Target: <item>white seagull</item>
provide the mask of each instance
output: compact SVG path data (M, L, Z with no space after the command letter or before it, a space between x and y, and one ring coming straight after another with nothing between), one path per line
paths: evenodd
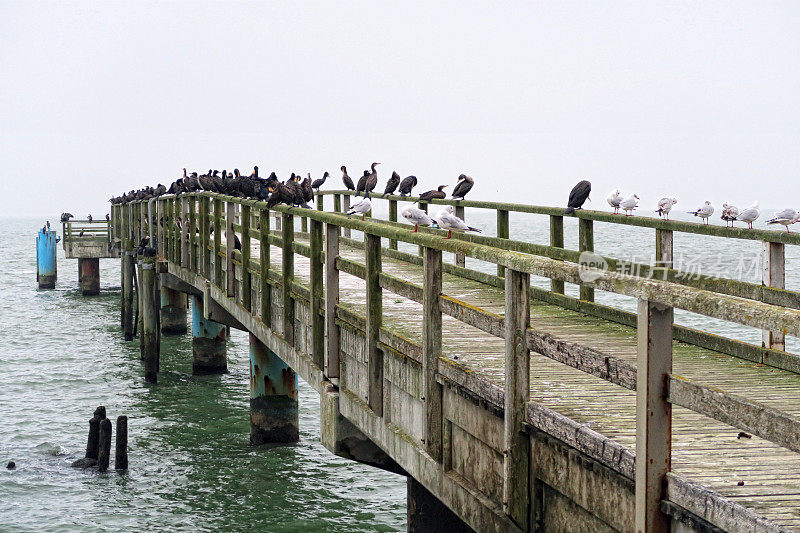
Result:
M674 198L666 197L659 200L658 207L656 211L660 216L664 215L668 221L669 219L669 213L672 208L678 201Z
M701 218L704 219L704 222L707 226L708 222L708 218L714 213L714 208L710 201L706 201L703 205L696 210L688 213Z
M638 206L638 202L639 198L636 194L632 194L620 202L620 207L626 212L625 215L627 216L631 216L631 214Z
M800 211L791 208L787 208L775 214L773 218L767 221L767 224L781 224L785 226L787 230L787 232L791 232L789 228L790 225L800 221Z
M415 226L414 232L417 232L419 224L429 226L435 222L430 218L426 212L412 205L410 205L402 210L401 215Z
M753 222L760 217L760 213L759 203L757 200L753 205L743 210L736 218L737 221L742 221L748 223L749 229L753 229Z
M454 214L454 206L448 205L437 214L436 220L440 228L449 230L448 231L447 239L451 238L452 230L463 231L471 231L480 232L480 230L469 226L461 219Z
M347 215L362 214L362 220L366 219L365 218L365 214L371 211L372 207L371 202L369 198L365 198L350 207L351 208L347 211Z
M614 209L614 213L617 214L619 213L620 204L623 199L620 189L615 189L610 192L607 198L608 204Z
M739 209L735 206L727 203L723 203L721 217L722 220L726 221L726 226L732 226L737 217L739 213Z

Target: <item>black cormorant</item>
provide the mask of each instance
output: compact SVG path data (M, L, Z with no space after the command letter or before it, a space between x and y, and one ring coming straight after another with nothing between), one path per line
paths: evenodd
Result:
M589 199L589 195L591 190L591 183L586 180L582 180L573 188L569 196L568 205L563 214L572 214L576 209L580 209L587 199Z
M374 191L377 184L378 179L378 175L375 167L381 163L373 162L371 166L371 172L368 177L365 184L365 197L369 197L369 194Z
M347 190L355 190L355 186L351 178L348 176L347 171L345 166L341 166L341 169L340 169L343 173L342 180Z
M433 190L422 193L419 197L419 201L429 201L433 199L442 199L446 198L446 193L442 190L448 186L446 185L440 185L437 190Z
M400 183L400 177L397 172L393 172L391 177L387 182L384 192L382 196L384 197L390 194L394 193Z
M417 180L416 176L410 175L402 180L399 186L399 192L401 196L409 196L413 187L417 185Z
M371 175L369 171L365 170L361 178L360 177L356 189L356 196L359 196L358 192L364 192L366 187L367 181Z
M454 199L463 200L466 195L472 188L474 184L473 178L462 173L458 178L458 182L452 192L452 198Z
M320 187L324 184L326 180L329 176L329 172L325 172L322 178L314 180L312 183L312 189L314 189L318 191Z

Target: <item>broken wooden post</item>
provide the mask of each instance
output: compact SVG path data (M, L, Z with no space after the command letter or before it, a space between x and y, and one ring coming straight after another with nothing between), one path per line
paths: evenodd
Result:
M128 466L127 441L127 416L122 415L117 417L116 432L115 461L115 470L127 470Z
M527 407L530 396L530 353L526 340L526 333L530 323L530 274L513 270L506 270L505 275L505 356L504 430L503 506L506 513L521 529L527 530L530 491L529 484L529 474L530 442L529 437L524 431Z
M107 417L100 421L99 436L99 448L97 466L99 472L104 472L108 469L110 458L110 451L112 432L112 426L111 422Z
M426 452L437 462L442 461L442 426L443 422L442 405L442 389L436 379L439 360L442 350L442 314L439 304L439 300L442 290L442 250L425 247L423 255L423 314L422 349L422 393L425 409L425 416L423 424L423 438Z
M667 400L667 382L672 370L672 348L673 308L643 300L639 300L638 309L637 336L636 436L635 489L635 526L638 531L660 533L669 531L669 518L661 511L660 502L665 498L666 476L671 468L671 405Z

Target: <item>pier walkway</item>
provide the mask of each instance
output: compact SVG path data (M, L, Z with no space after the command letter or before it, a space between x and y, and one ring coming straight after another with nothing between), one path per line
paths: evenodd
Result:
M579 211L579 250L565 250L561 209L466 201L452 202L463 217L465 207L497 211L497 236L458 235L446 240L438 229L412 230L396 220L399 197L389 197L389 220L346 218L349 192L337 191L318 196L318 210L279 207L267 212L264 203L204 193L113 206L114 247L132 262L136 245L148 234L158 256L138 258L159 272L162 290L180 290L202 301L202 319L244 329L321 393L323 442L332 452L408 475L427 494L475 531L576 530L662 531L677 527L700 531L800 531L800 356L785 351L785 336L800 337L800 293L784 290L784 245L800 245L800 237L779 232L742 230ZM680 231L764 242L764 284L697 276L688 278L672 268L673 234ZM618 259L592 254L595 221L654 227L659 264L621 271ZM760 346L673 324L673 308L764 330ZM550 247L509 239L509 211L547 215L550 223ZM638 314L594 303L596 289L638 299ZM251 356L251 398L267 395L254 381L259 371ZM531 286L531 275L551 278L550 291ZM410 529L425 530L425 520L409 511ZM565 283L580 284L580 300L565 295ZM132 304L123 271L123 317ZM328 195L333 200L332 213L321 210ZM490 268L467 268L465 258ZM454 254L454 263L443 262L443 252Z

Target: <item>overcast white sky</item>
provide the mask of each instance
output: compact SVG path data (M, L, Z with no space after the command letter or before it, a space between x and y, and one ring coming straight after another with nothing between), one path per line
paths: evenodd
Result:
M464 171L477 179L472 197L542 204L564 204L569 190L579 178L592 180L596 208L613 186L638 193L644 206L673 194L686 209L704 200L800 207L800 2L672 2L658 7L651 2L423 2L411 4L380 2L75 2L45 3L0 1L0 214L9 215L105 212L109 196L132 188L176 179L181 170L261 166L262 172L332 172L339 187L339 165L346 164L358 175L372 161L382 162L381 182L393 171L418 175L421 190L451 182Z

